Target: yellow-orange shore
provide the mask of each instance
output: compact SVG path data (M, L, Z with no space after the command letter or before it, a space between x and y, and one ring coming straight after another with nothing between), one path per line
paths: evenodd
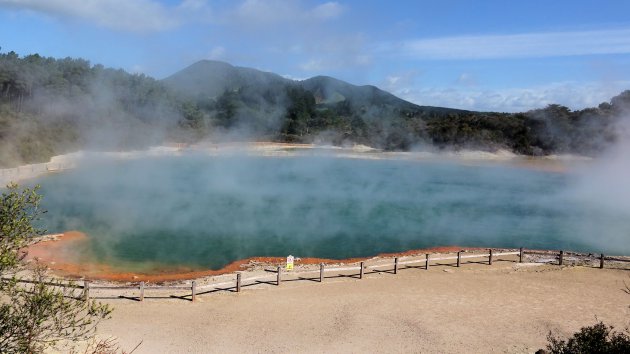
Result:
M108 264L93 262L78 262L73 260L72 252L75 252L79 243L88 241L88 235L78 231L68 231L51 239L43 240L33 244L27 248L27 259L36 260L49 267L54 274L65 277L121 282L138 281L157 282L180 281L218 275L246 270L250 264L282 265L287 260L283 257L253 257L235 261L220 269L214 270L167 269L159 272L147 274L132 272L123 272L115 270ZM463 247L455 246L442 246L416 250L410 250L398 253L385 253L374 256L381 257L409 256L427 253L444 253L460 251ZM350 263L357 263L374 257L341 259L309 258L296 258L295 265ZM484 248L476 248L466 247L467 250L480 250Z

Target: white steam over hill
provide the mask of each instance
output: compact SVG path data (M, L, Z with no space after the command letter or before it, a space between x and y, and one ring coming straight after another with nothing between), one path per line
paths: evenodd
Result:
M618 139L617 123L630 99L629 90L597 107L576 111L557 105L522 113L477 112L415 105L373 86L356 86L330 77L318 76L302 81L290 80L275 74L214 61L200 61L162 80L90 64L87 60L45 58L36 54L23 57L11 52L0 55L0 167L47 161L51 156L84 149L103 150L119 150L140 149L169 142L230 141L274 141L342 145L361 144L386 150L457 150L466 149L490 151L505 150L524 155L574 154L595 156L601 154Z

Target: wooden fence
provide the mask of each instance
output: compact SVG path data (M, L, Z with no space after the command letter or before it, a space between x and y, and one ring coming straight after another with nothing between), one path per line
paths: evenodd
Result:
M325 273L357 271L359 273L345 274L337 274L341 276L363 279L367 270L373 269L372 273L385 273L397 274L402 266L427 270L433 265L447 265L460 267L463 260L477 259L482 258L483 262L474 262L491 265L501 257L510 256L518 256L518 262L522 263L525 255L544 256L550 257L541 261L545 263L553 263L561 266L570 262L581 261L596 262L598 268L603 269L606 261L630 263L630 258L610 257L600 254L588 254L560 251L556 252L548 251L525 250L521 247L518 251L489 249L487 253L472 253L460 251L453 255L442 255L435 257L428 253L423 257L412 256L408 257L395 257L388 263L368 264L360 261L358 265L342 267L326 267L324 263L319 264L319 270L289 272L298 278L291 280L306 280L324 282ZM109 286L92 284L89 280L84 280L83 285L56 283L45 283L49 285L82 289L83 298L99 298L99 296L92 296L91 291L102 290L134 290L139 295L132 297L118 296L118 298L129 298L144 302L145 296L145 291L158 290L177 290L185 291L185 295L170 297L184 299L194 302L199 294L223 291L240 292L244 286L267 284L278 286L283 282L283 275L290 273L282 271L282 267L279 266L275 269L266 271L273 273L243 279L242 273L237 272L233 280L197 286L197 280L192 280L190 285L149 285L143 282L133 285ZM33 284L37 282L30 280L17 280L22 283ZM315 278L304 278L308 274L315 274ZM435 263L440 261L455 261L450 263ZM11 279L1 278L6 281Z

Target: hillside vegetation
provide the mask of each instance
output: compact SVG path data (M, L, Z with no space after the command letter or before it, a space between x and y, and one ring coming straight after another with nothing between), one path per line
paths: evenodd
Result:
M36 54L22 57L13 52L0 53L0 166L5 167L25 163L46 161L53 155L83 149L116 150L141 148L170 141L193 142L204 139L263 140L343 144L360 143L388 150L406 150L414 148L456 149L467 148L490 150L505 148L520 154L535 155L562 153L593 155L600 153L617 138L617 124L630 99L630 90L597 107L576 111L557 105L522 113L475 112L446 108L414 105L373 86L356 86L330 77L320 76L301 81L290 80L274 74L214 61L200 61L161 81L150 77L90 64L87 60L70 58L60 59L42 57Z

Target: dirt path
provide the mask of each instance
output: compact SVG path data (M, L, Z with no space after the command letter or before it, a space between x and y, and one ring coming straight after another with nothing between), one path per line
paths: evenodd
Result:
M630 272L622 270L519 264L511 262L495 262L494 266L467 264L462 267L436 266L429 269L402 269L397 276L386 272L367 274L362 280L346 277L327 278L323 284L308 281L286 282L279 287L264 285L245 288L241 293L220 292L199 297L196 303L167 299L149 299L142 303L123 300L108 300L116 308L112 319L101 325L100 336L117 336L125 348L133 348L140 340L144 341L136 353L276 352L338 352L351 353L376 352L469 353L531 353L544 346L549 330L566 335L601 320L620 329L630 324L630 295L623 292L624 281L630 281Z

